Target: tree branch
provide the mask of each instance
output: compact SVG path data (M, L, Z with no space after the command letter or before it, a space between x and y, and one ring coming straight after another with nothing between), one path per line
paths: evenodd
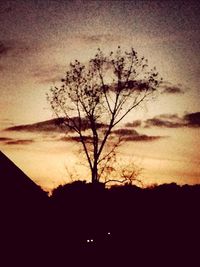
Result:
M146 98L148 94L144 93L146 94L135 104L128 109L115 123L114 121L113 127L119 123L130 111L136 107Z

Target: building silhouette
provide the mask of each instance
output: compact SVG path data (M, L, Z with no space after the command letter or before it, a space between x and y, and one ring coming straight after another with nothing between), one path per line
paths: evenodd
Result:
M0 245L1 249L0 266L24 266L35 266L42 253L44 254L45 241L47 236L47 229L44 227L47 225L48 217L48 195L13 163L5 154L0 151L0 211L1 215L0 226Z
M9 200L9 198L15 198L15 202L16 201L20 199L28 201L29 200L36 201L36 202L42 199L47 198L46 193L37 185L20 169L3 153L0 150L0 184L1 194L5 199Z

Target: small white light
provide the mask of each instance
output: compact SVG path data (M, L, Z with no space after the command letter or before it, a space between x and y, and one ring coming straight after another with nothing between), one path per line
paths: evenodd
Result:
M109 232L106 234L110 235L112 233Z
M93 239L89 240L92 242L93 242Z
M91 242L89 241L91 240L87 240L87 243Z

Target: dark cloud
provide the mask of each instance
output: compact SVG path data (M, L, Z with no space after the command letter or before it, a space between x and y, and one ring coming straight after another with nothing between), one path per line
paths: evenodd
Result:
M0 137L0 142L5 142L13 140L12 138L2 137Z
M192 127L200 127L200 112L195 112L197 113L192 113L186 114L184 117L185 122L186 120L187 126Z
M152 136L141 134L136 131L132 129L120 128L122 129L118 129L112 132L113 133L119 136L121 136L123 141L131 141L136 142L143 141L145 142L150 141L154 141L164 137L160 136Z
M165 81L165 83L164 81L160 87L162 95L163 94L184 94L185 92L185 90L184 90L182 85L180 84L174 85L169 82Z
M35 141L32 139L17 139L6 137L0 137L0 142L1 142L7 145L27 145L32 143Z
M170 114L166 113L168 114L161 114L157 116L157 118L171 120L181 120L181 118L176 114Z
M163 138L163 136L151 136L140 134L133 130L129 130L125 129L122 128L112 132L112 134L116 134L114 135L120 136L123 141L143 142L153 141L157 140L161 138ZM78 136L68 136L60 138L61 141L74 142L80 142L80 137ZM83 136L84 141L85 141L88 143L92 143L93 139L91 136Z
M0 43L0 57L6 55L11 49L12 51L12 47L9 45L4 44L1 40Z
M32 54L39 51L40 49L37 43L32 42L31 44L18 40L14 39L12 40L1 40L0 43L0 57L3 56L9 56L13 57L24 56L28 54Z
M63 133L64 132L68 132L73 131L73 130L65 124L68 123L68 120L64 118L55 118L57 119L53 119L36 123L32 124L22 125L15 126L4 129L6 131L13 131L24 132L22 131L29 132L59 132ZM90 125L87 119L86 118L82 118L81 120L82 128L83 132L85 130L90 129ZM107 127L106 124L101 123L97 123L97 128L102 128ZM73 117L72 119L77 126L79 123L79 118L77 117ZM72 122L69 123L72 125Z
M145 127L151 127L155 126L156 127L171 128L190 127L200 127L200 112L195 112L197 113L189 113L182 117L180 117L176 114L163 114L155 117L151 119L149 119L144 122Z
M182 119L178 117L175 115L170 116L164 115L159 115L161 116L157 116L151 119L146 120L145 123L145 127L150 127L154 126L159 127L176 128L182 127L186 125L185 124Z
M140 135L136 136L126 136L122 139L125 141L126 141L141 142L139 141L143 142L154 141L158 140L162 138L166 138L163 136L155 136L143 135Z
M135 128L136 127L140 127L142 125L142 121L140 120L134 120L136 121L126 123L125 126L126 127L131 127Z
M138 136L139 135L138 132L132 129L130 130L131 129L121 128L122 129L118 129L111 132L117 135L124 136L122 135L127 135Z
M80 142L80 137L78 136L65 136L67 137L63 137L59 140L63 141L76 142ZM88 143L92 143L93 139L91 136L83 136L84 141Z
M110 34L98 34L94 35L81 35L76 38L81 39L81 41L83 41L87 43L92 43L96 44L94 43L107 42L114 42L117 41L118 43L121 38L122 37Z
M148 81L138 80L130 80L127 82L121 82L121 89L126 89L133 90L137 92L140 92L148 90L154 90L154 89L150 87L150 85ZM118 90L118 83L114 84L114 83L112 84L107 86L107 89L111 91L116 91L117 88Z
M9 131L28 132L63 132L63 130L61 127L63 123L63 119L62 118L60 119L54 119L45 121L32 124L23 125L13 126L5 129L5 131ZM70 129L65 129L68 130Z
M30 139L18 139L14 140L15 139L7 141L4 143L7 145L28 145L34 142L34 140Z

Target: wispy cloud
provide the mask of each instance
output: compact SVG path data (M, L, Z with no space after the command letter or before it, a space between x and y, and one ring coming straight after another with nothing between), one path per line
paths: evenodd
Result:
M65 74L66 66L57 64L50 66L41 66L36 69L38 70L33 70L33 77L36 78L37 82L41 84L45 84L50 83L60 82L64 75Z
M0 42L0 57L7 55L7 54L11 49L12 51L12 47L11 46L6 44L1 41Z
M136 130L124 128L120 128L122 129L118 129L112 132L114 134L120 136L123 141L131 141L136 142L143 141L143 142L154 141L163 138L163 136L151 136L138 133Z
M126 136L122 139L125 141L141 142L145 142L154 141L158 140L162 138L167 138L164 136L155 136L143 135L139 135L137 136Z
M17 139L5 137L0 137L0 142L6 145L28 145L34 142L34 140L32 139Z
M151 136L138 133L137 131L124 128L123 128L112 131L112 137L116 136L120 137L121 141L141 142L145 142L158 140L159 139L164 138L164 136ZM80 142L80 137L76 135L77 136L68 136L62 137L59 139L60 141L73 142ZM92 136L88 135L84 135L83 138L86 143L92 143L93 139Z
M79 136L64 136L66 137L61 137L60 139L61 141L72 142L79 142L81 141ZM88 143L90 143L94 140L93 139L91 136L85 135L81 137L83 138L83 140Z
M140 134L138 132L132 129L121 128L113 131L111 132L114 134L123 136L124 135L128 135L137 136Z
M142 125L142 121L140 120L134 120L136 121L126 123L125 126L126 127L131 127L135 128L136 127L140 127Z
M182 88L175 86L167 86L169 87L166 86L162 92L162 94L184 94L184 92Z
M68 120L64 118L56 118L54 119L53 119L36 123L23 125L19 125L11 127L4 129L4 131L8 131L25 132L52 132L57 132L61 133L66 132L64 133L70 132L74 131L73 130L67 126ZM83 131L89 129L90 127L88 120L86 118L82 118L81 120L81 124L82 128ZM78 117L74 117L70 119L73 120L76 125L78 125L79 121L79 119ZM97 128L102 128L106 127L106 124L101 123L97 123Z
M181 84L175 85L174 85L169 82L165 81L165 83L164 81L160 87L161 93L162 94L177 94L175 95L184 94L185 92L185 90Z
M7 145L28 145L34 142L34 140L32 139L15 139L17 140L13 140L7 141L4 143Z
M82 33L82 35L75 37L77 38L84 42L91 44L96 44L104 42L104 43L107 42L119 42L119 41L122 37L123 36L108 34L104 34L88 35L83 35Z
M5 142L14 140L12 138L2 137L0 137L0 142Z
M36 123L31 124L21 125L14 126L4 129L6 131L26 132L63 132L63 129L61 128L62 124L62 120L60 119L51 119L53 120L49 120Z
M180 118L177 114L162 114L158 116L154 117L143 122L139 120L128 123L126 123L124 128L120 128L112 131L112 135L120 137L123 141L130 141L137 142L141 141L145 142L150 141L156 141L167 136L159 136L147 135L140 133L134 129L130 129L138 126L149 127L172 128L189 127L200 127L200 112L195 113L189 113ZM64 118L54 119L32 124L22 125L15 126L4 129L4 131L8 131L25 132L48 133L48 136L53 134L56 135L62 133L68 134L72 133L72 136L67 136L57 139L63 141L76 142L80 142L79 136L73 135L75 133L71 129L64 124L65 120ZM29 144L35 141L31 139L23 140L17 140L5 137L0 137L0 142L3 142L5 144ZM91 128L86 118L82 120L83 126L83 130L86 131ZM84 135L85 141L89 143L93 140L90 135ZM98 123L100 124L97 126L102 129L108 125ZM78 122L78 118L74 116L74 120ZM56 137L52 139L56 142Z
M32 54L41 50L37 43L33 42L30 44L17 39L10 39L8 40L1 40L0 43L0 57L7 56L14 57L23 56L27 56L27 54Z
M144 126L147 127L156 127L171 128L190 127L200 127L200 112L195 112L197 113L189 113L185 115L182 117L180 117L176 114L163 114L147 120L144 122Z
M186 124L183 121L183 119L177 116L179 115L176 114L161 114L163 115L154 116L156 117L146 120L144 124L146 128L147 127L151 127L153 126L160 127L175 128L182 127Z

